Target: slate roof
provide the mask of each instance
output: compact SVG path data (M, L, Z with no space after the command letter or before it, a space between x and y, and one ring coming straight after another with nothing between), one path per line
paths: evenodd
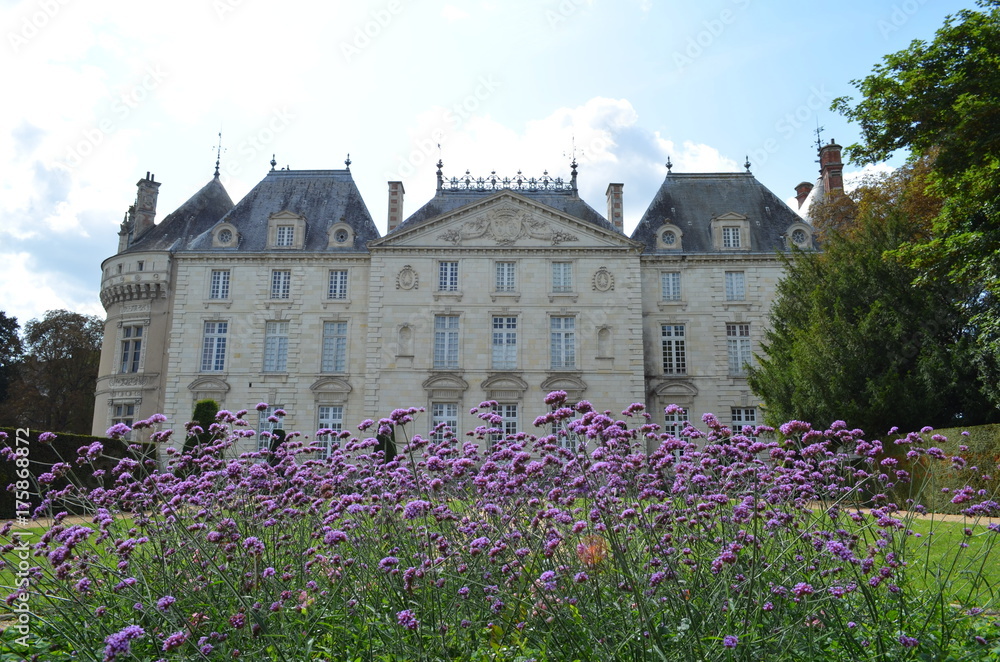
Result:
M595 210L580 197L577 188L556 189L552 188L534 190L529 188L505 187L498 182L496 186L491 188L452 189L440 187L433 198L404 220L391 234L419 225L429 220L451 212L470 204L476 203L501 191L509 191L611 232L620 232L605 217Z
M787 248L784 236L792 224L803 221L786 203L753 177L750 172L742 173L709 173L705 174L669 173L633 233L631 238L645 245L644 253L684 254L717 252L712 243L711 220L730 212L746 216L749 222L751 241L750 253L773 253ZM657 248L657 232L667 222L679 227L683 234L681 251Z
M171 251L182 249L189 240L207 231L235 206L218 177L214 178L179 207L135 240L123 253L152 250L162 250Z
M271 170L239 203L217 218L216 222L191 238L187 245L178 250L232 252L262 252L267 250L268 219L273 214L286 211L305 217L306 233L302 249L281 249L282 253L295 252L367 252L366 243L380 236L349 170ZM237 227L240 240L234 248L213 248L211 231L216 223L227 222ZM341 221L353 227L354 243L344 247L329 247L329 229Z

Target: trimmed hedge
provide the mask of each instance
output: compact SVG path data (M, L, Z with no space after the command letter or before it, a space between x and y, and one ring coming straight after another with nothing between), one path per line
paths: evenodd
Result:
M44 444L37 440L41 432L33 430L27 435L29 468L32 477L29 488L32 511L40 502L37 477L46 472L57 462L65 462L73 466L67 477L59 478L51 487L57 488L65 486L68 480L89 489L100 487L109 477L110 471L124 456L140 460L141 466L136 477L140 481L149 471L143 460L155 458L155 445L147 442L138 444L142 449L137 453L128 449L129 442L88 435L58 433L55 440ZM11 486L17 478L15 463L0 458L0 519L13 519L16 515L16 494ZM104 446L100 457L90 463L76 464L77 449L99 442ZM8 438L0 440L0 445L18 449L17 428L0 428L0 432L6 433ZM74 514L82 514L81 510L63 502L58 508ZM104 480L93 477L93 470L106 470Z

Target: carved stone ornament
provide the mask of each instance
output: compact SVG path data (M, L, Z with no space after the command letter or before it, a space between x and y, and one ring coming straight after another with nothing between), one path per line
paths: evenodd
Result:
M458 228L451 229L441 234L439 238L457 245L464 240L471 239L485 238L494 240L497 245L510 245L525 237L549 241L554 245L568 241L579 241L576 236L550 227L548 223L514 207L503 206L488 211L478 217L464 223Z
M399 272L396 279L397 289L409 290L418 289L419 281L418 275L414 269L409 265L405 265Z
M607 268L602 266L593 276L593 287L595 291L606 292L614 289L614 276Z

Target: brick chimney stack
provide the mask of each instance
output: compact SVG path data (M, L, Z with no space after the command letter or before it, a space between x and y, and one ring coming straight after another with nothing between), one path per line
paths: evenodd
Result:
M391 232L402 222L403 206L403 202L405 190L401 181L391 181L387 183L389 188L388 203L388 228L387 232Z
M137 196L134 211L134 221L133 240L137 239L154 226L154 221L158 194L159 182L155 182L155 176L147 172L146 177L137 182Z
M607 218L619 231L623 231L623 183L610 183L606 191L608 210Z
M798 208L801 209L801 208L814 186L812 183L803 181L795 187L796 195L796 199L798 203Z
M837 144L832 138L830 143L822 146L819 153L820 165L820 172L824 187L824 191L826 195L831 195L835 193L842 193L844 188L842 172L843 166L841 159L841 146Z

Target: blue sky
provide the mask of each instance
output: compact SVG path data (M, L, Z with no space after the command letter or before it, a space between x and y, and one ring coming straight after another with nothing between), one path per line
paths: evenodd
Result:
M569 176L569 161L575 147L582 197L602 212L608 182L624 182L626 232L634 228L663 178L668 155L676 172L742 171L746 155L757 178L786 200L797 183L817 176L814 128L845 146L857 140L858 131L828 109L833 98L856 93L849 81L863 77L887 54L904 48L914 39L930 39L947 15L975 5L971 0L845 0L835 3L747 0L664 1L652 0L392 0L354 1L177 0L159 4L120 0L0 0L0 80L7 95L0 117L0 309L24 323L56 307L104 316L99 300L100 263L117 249L117 228L135 195L135 183L150 170L161 183L157 221L212 179L221 129L223 182L236 201L265 175L273 152L281 168L342 169L346 157L376 224L385 231L388 180L403 180L407 215L433 194L435 162L442 157L446 176L500 174Z

